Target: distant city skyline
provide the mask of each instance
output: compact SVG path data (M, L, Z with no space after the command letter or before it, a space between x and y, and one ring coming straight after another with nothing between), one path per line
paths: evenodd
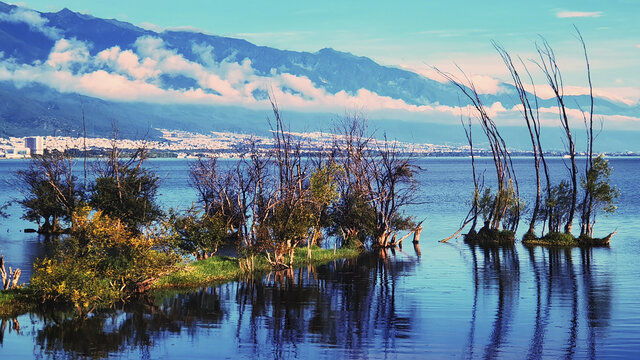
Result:
M535 43L543 35L556 50L569 93L582 93L586 84L583 57L572 26L577 25L586 40L592 65L594 85L599 95L628 104L637 104L640 96L640 27L634 25L640 10L640 2L628 0L602 2L590 1L549 1L506 3L499 1L478 2L466 1L441 2L405 1L399 3L354 1L297 2L293 1L264 2L260 1L226 2L201 0L185 3L142 0L131 1L41 0L28 0L13 3L42 12L54 12L65 8L103 18L113 18L156 31L167 29L195 31L245 39L256 44L289 50L314 52L326 47L369 57L382 64L406 68L432 78L438 78L428 66L437 66L446 70L454 69L454 63L459 65L488 91L497 86L496 80L508 82L507 74L491 44L491 40L499 41L513 54L527 59L535 57Z

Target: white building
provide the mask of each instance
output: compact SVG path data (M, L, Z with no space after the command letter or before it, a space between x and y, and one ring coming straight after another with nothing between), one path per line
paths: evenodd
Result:
M8 159L30 158L30 149L25 147L26 148L21 148L17 147L15 148L11 148L5 149L5 157Z

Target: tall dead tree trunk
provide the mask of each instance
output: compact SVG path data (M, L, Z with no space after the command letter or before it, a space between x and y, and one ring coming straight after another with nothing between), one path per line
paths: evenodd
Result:
M510 73L519 97L522 107L521 111L529 132L532 145L532 150L534 157L534 162L536 178L536 196L528 231L529 234L534 234L535 225L538 218L541 206L541 184L540 163L543 156L541 147L539 141L539 117L537 99L534 107L529 99L529 95L521 79L520 75L509 54L499 43L493 42L494 47L498 52ZM521 61L525 71L529 73L523 62ZM535 93L535 85L531 81Z
M577 172L575 144L572 135L568 118L567 109L564 99L564 90L562 76L553 50L546 40L542 37L542 45L536 44L537 52L539 56L540 62L535 62L541 70L545 76L548 84L552 90L558 106L558 111L561 125L566 137L566 147L570 160L571 194L571 200L566 222L564 228L564 233L571 233L576 209L578 188L577 179Z
M587 154L585 168L585 181L588 181L589 175L593 166L593 144L594 140L593 123L594 102L593 89L590 67L586 45L582 36L577 27L575 28L583 49L585 59L587 74L589 90L590 107L588 117L584 116L584 121L587 132ZM581 230L580 235L592 236L592 226L591 222L594 199L594 195L591 190L591 187L587 186L586 188L582 205L581 224Z

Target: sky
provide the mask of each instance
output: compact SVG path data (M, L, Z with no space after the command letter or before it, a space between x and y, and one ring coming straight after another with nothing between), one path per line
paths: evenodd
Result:
M469 73L506 81L509 77L491 44L491 40L499 41L510 53L529 59L535 56L535 42L543 35L556 51L567 85L578 88L586 86L583 55L573 27L578 26L586 41L591 62L594 85L600 92L630 104L636 104L640 98L640 30L636 19L640 12L640 0L577 1L538 0L534 2L474 1L411 1L379 2L352 0L311 2L291 1L227 1L195 0L176 2L149 0L26 0L15 4L43 12L52 12L65 8L103 18L114 18L157 31L164 29L191 29L217 35L242 38L257 44L289 50L314 52L326 47L369 57L382 64L407 68L432 78L436 77L430 66L451 70L458 65Z

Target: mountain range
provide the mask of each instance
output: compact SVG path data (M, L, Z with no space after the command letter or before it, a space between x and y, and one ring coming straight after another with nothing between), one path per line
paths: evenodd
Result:
M360 110L370 117L373 126L391 137L406 141L438 143L465 143L457 108L466 104L455 87L400 68L380 65L370 59L331 49L322 49L314 53L282 50L253 44L244 40L187 31L167 31L157 32L112 19L102 19L65 9L54 13L43 13L0 2L0 137L34 135L72 135L81 132L83 112L89 136L110 136L115 125L123 137L158 137L160 128L198 132L221 131L267 133L269 128L265 117L270 116L267 95L272 93L294 131L330 130L332 119ZM640 107L597 97L595 111L608 124L598 141L602 151L640 151L636 139L640 129L636 124L640 114ZM499 92L482 94L482 98L504 125L504 135L513 148L526 149L528 140L516 110L517 98L511 84L499 83ZM548 147L562 148L562 142L552 115L548 115ZM588 107L587 96L566 96L565 102L575 109ZM555 100L539 98L541 109L554 109ZM615 126L608 127L611 118Z

